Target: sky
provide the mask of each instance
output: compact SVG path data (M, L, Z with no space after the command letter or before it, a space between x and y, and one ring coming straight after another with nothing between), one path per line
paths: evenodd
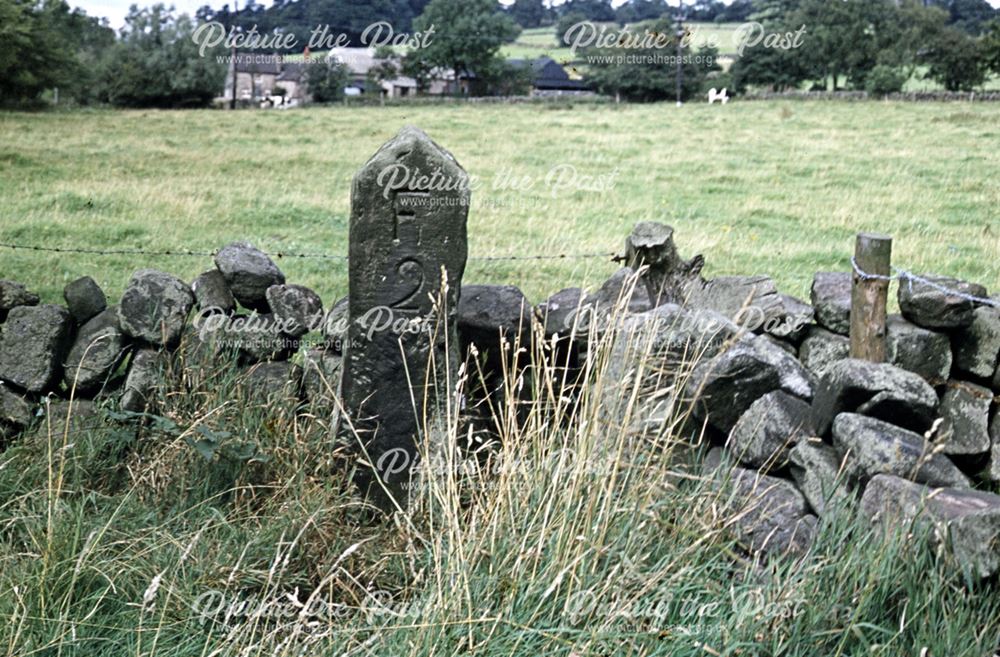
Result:
M70 5L83 8L89 16L107 17L112 28L118 29L124 25L124 19L131 4L137 4L141 6L153 4L154 0L68 0ZM173 4L178 13L187 13L193 15L198 8L206 4L217 7L227 4L227 0L159 0L167 4ZM1000 0L986 0L995 7L1000 7ZM612 4L617 5L625 0L615 0ZM271 5L268 0L265 0L259 4ZM668 4L676 4L676 0L668 0ZM500 0L508 5L511 0L506 1ZM241 6L244 0L238 2Z

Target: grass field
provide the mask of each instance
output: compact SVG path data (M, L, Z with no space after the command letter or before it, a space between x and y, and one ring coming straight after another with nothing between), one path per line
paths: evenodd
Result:
M750 563L728 531L736 519L717 487L696 474L700 456L674 437L683 416L686 362L657 391L656 409L673 408L660 431L634 437L639 395L600 368L614 335L591 336L579 402L570 405L558 382L563 373L538 349L528 378L535 400L486 462L448 463L418 480L409 510L380 521L362 505L349 475L356 460L330 432L328 410L250 395L236 363L204 362L186 345L173 354L147 422L126 423L110 403L89 426L50 413L0 451L0 653L10 657L234 657L500 655L571 657L922 656L985 657L1000 644L998 582L965 580L920 534L881 536L856 520L851 507L826 513L807 556ZM470 256L614 252L637 220L670 222L684 255L706 254L708 274L770 272L784 291L806 296L814 270L847 269L857 230L892 233L895 263L1000 286L999 110L993 105L802 102L733 103L723 106L508 105L307 109L284 112L87 112L0 115L0 243L102 249L209 250L244 237L272 252L346 253L351 176L405 122L423 127L479 180L469 218ZM212 265L209 257L46 255L0 248L0 277L23 281L56 303L67 281L93 275L115 301L133 270L151 265L191 278ZM517 284L535 301L566 285L597 285L617 267L603 258L471 263L465 281ZM290 281L313 286L328 304L347 290L343 262L285 258L279 261ZM456 418L432 432L441 454L457 455L466 438ZM582 189L555 188L546 178L574 167ZM525 378L513 374L503 383L509 409L522 397Z
M987 104L798 103L778 102L719 105L577 106L570 109L533 106L337 108L282 112L92 112L0 115L0 242L64 247L211 250L245 237L268 251L346 254L351 176L378 147L406 122L421 126L479 180L469 218L470 256L617 252L634 222L653 219L674 225L682 252L706 254L709 274L770 273L786 292L806 296L814 270L847 269L856 231L877 230L894 235L894 262L904 267L966 277L996 288L1000 278L1000 226L997 218L1000 108ZM60 300L63 286L80 275L93 275L115 299L134 269L152 265L190 279L211 266L210 258L54 255L0 249L1 275L25 281L51 301ZM531 262L470 262L466 281L519 284L534 302L567 285L596 285L616 268L604 258ZM290 280L315 287L328 304L346 291L346 268L338 261L284 259L281 264ZM546 184L562 171L565 185Z
M559 43L553 27L524 29L514 42L502 45L501 54L511 58L535 58L543 56L548 56L559 62L569 62L574 58L569 47Z

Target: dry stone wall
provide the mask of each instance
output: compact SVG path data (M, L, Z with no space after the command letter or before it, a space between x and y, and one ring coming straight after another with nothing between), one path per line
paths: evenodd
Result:
M593 354L580 321L624 304L621 336L643 332L651 338L659 370L677 368L700 345L684 383L694 423L711 447L704 469L741 515L733 530L746 551L771 555L807 551L819 519L846 500L860 500L859 509L875 522L891 528L903 519L929 523L961 567L985 577L1000 571L1000 497L993 493L1000 481L1000 416L996 396L1000 389L1000 309L914 282L899 286L899 314L888 318L888 363L876 364L848 358L851 275L841 272L817 272L808 301L781 294L768 276L702 278L703 258L681 259L668 226L641 223L625 243L626 266L595 291L564 288L533 308L515 286L462 286L456 313L460 349L479 354L487 381L478 394L499 404L500 351L531 337L530 324L556 348L562 367L577 368ZM7 445L39 419L40 409L58 399L103 400L105 405L131 413L153 412L163 355L191 344L214 355L228 354L264 394L279 391L288 402L337 412L341 366L352 342L345 333L352 316L347 299L323 301L310 289L289 282L276 263L253 245L238 241L219 250L213 267L190 284L164 271L137 269L114 306L91 277L66 285L65 305L44 303L22 283L0 280L0 440ZM609 372L623 380L640 374L640 360L616 342L609 359ZM989 290L976 283L936 277L945 288L985 298ZM468 415L487 425L489 418L479 414L488 404L468 403ZM656 401L649 398L639 412L656 413ZM402 372L397 380L379 384L404 386Z

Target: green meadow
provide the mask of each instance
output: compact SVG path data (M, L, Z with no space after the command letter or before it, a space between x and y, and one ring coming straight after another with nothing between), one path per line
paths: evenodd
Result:
M515 261L482 260L498 256L605 254L620 251L625 237L637 221L660 221L673 225L683 254L705 253L708 275L769 273L784 292L807 296L813 271L847 269L857 231L876 230L893 235L895 265L969 278L995 289L1000 278L999 108L991 104L782 102L706 105L549 105L344 107L269 112L177 111L97 111L0 114L0 243L113 250L208 251L242 238L274 253L346 255L351 178L375 150L404 124L415 124L452 152L476 182L469 217L470 260L466 281L517 284L534 302L567 285L597 286L617 266L606 257ZM1 276L24 281L50 301L57 301L66 282L90 274L116 299L133 270L146 266L169 270L189 280L212 265L210 257L50 254L0 248ZM289 279L316 288L328 304L347 290L346 267L340 260L283 258L279 262Z

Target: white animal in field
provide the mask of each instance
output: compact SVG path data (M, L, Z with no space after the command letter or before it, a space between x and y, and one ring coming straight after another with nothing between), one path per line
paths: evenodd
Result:
M728 102L729 98L727 94L727 88L723 88L721 92L716 90L715 88L711 88L708 93L708 103L713 104L717 100L721 101L722 104L726 104Z

